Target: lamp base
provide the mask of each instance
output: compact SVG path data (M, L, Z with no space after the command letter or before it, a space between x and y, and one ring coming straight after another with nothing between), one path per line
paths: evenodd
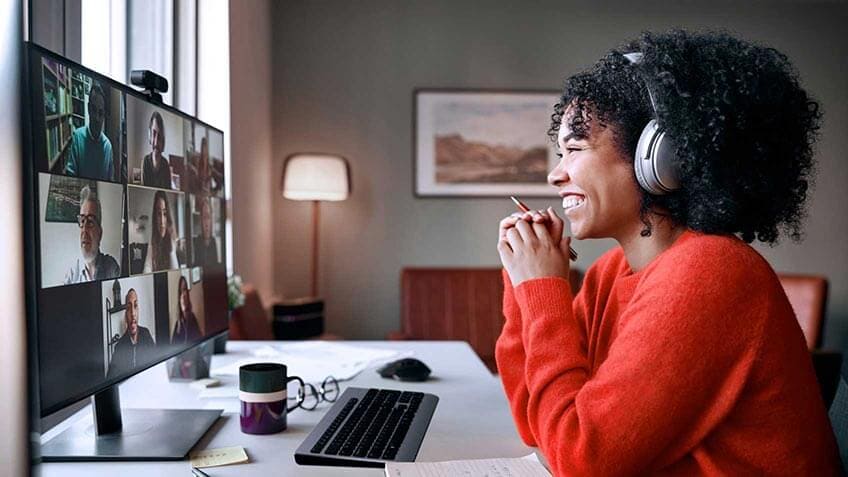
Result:
M324 302L321 298L309 297L286 300L273 305L273 331L276 340L300 340L321 335L324 331Z

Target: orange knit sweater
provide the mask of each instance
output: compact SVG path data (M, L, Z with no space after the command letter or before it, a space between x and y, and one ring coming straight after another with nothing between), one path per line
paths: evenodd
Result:
M574 299L567 280L552 277L528 280L513 290L505 272L504 328L495 348L498 366L519 434L528 445L539 446L556 475L628 475L660 474L683 475L837 475L840 466L837 448L801 330L774 271L756 251L736 238L687 232L639 273L632 273L620 247L605 254L588 270L581 290Z

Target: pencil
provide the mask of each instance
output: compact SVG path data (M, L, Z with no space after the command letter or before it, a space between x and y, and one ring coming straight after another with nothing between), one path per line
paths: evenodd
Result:
M511 199L522 212L531 212L531 209L518 199L514 196L510 196ZM576 251L569 245L569 256L572 261L576 261L577 257Z

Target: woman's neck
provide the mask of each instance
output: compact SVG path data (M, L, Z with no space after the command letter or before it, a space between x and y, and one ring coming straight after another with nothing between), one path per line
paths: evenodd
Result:
M632 231L616 238L623 250L627 261L633 272L639 272L659 255L670 247L686 229L684 226L671 224L671 221L655 217L651 218L652 225L650 236L642 236L641 232L645 226L642 222Z

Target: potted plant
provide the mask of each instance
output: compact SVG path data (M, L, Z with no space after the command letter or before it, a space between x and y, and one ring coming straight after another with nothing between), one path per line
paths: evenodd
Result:
M244 305L245 300L245 296L242 290L243 283L241 277L235 274L228 277L227 285L228 291L228 320L230 319L232 311L239 308ZM226 352L226 343L228 334L224 333L215 339L214 353L219 354Z

